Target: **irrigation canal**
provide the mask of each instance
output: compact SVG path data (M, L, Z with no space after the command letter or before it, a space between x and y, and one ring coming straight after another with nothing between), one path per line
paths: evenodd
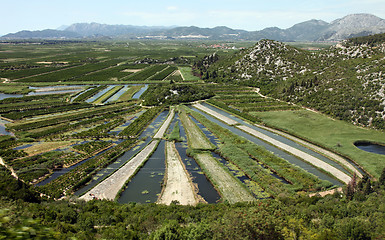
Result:
M209 120L229 130L234 133L247 139L256 144L264 147L276 155L305 170L313 174L322 180L326 180L330 182L335 185L340 186L344 184L333 177L329 176L312 165L284 151L253 136L235 127L228 125L206 113L201 111L194 107L191 107L192 110L196 111L201 114ZM230 115L233 120L237 121L235 117L225 112L224 116ZM267 132L268 136L276 134L270 133L272 132ZM216 107L214 110L217 111Z

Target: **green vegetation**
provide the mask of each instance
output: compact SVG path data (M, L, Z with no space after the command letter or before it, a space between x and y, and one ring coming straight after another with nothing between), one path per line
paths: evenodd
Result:
M121 42L101 41L21 41L16 44L1 44L0 59L0 92L26 94L31 86L46 86L87 84L88 89L79 94L63 94L37 95L0 100L0 115L15 121L6 124L7 130L14 132L16 136L0 136L0 155L6 167L0 165L0 238L81 239L383 239L385 230L384 210L385 182L384 156L358 150L352 143L359 141L369 141L383 144L383 132L355 126L329 117L345 120L360 126L382 129L384 108L382 96L384 56L382 44L383 35L366 38L355 38L338 47L309 52L265 39L252 48L236 52L202 47L201 42L159 41L142 40ZM341 192L324 197L308 197L310 193L331 189L331 184L321 180L261 147L221 127L186 107L179 107L178 113L188 138L188 154L196 159L205 174L222 195L222 202L217 204L199 204L195 206L179 206L176 201L169 206L150 204L121 204L111 201L79 201L72 193L86 185L104 169L129 150L137 146L139 134L168 106L202 100L253 123L262 123L289 133L346 156L358 163L375 178L354 178ZM96 101L101 103L125 85L143 84L131 87L114 103L99 106L83 102L111 85L117 85ZM36 183L50 176L54 171L77 164L82 163L46 185L32 188L29 183ZM191 118L199 121L221 142L216 146L211 143ZM143 114L133 121L118 135L110 134L110 130L120 126L139 111ZM168 140L180 140L179 122L169 134ZM144 83L150 86L139 100L131 101L132 96L142 88ZM328 116L301 109L300 105L319 110ZM15 146L33 144L25 150L13 150ZM220 155L223 159L213 158L212 151ZM247 47L251 43L235 43ZM308 44L296 43L305 49ZM67 200L56 200L67 195ZM59 146L59 151L49 151ZM253 203L238 203L246 200Z
M139 86L141 85L137 86L132 86L120 96L118 100L119 102L122 101L127 101L131 100L133 95L140 90L143 86Z
M183 81L191 82L195 82L200 81L200 78L196 76L193 75L191 67L180 67L178 68L181 73Z
M212 92L203 86L189 85L182 84L184 85L168 84L163 84L161 85L151 85L148 89L144 95L142 95L142 99L144 99L144 104L148 106L159 105L173 105L181 103L190 102L209 98L213 96Z
M209 121L200 114L192 110L190 114L199 121L219 138L222 144L219 147L218 152L228 160L236 165L249 177L256 182L272 195L276 197L280 195L291 195L293 191L311 191L318 190L332 186L329 182L319 180L319 179L303 170L291 164L285 160L276 156L262 147L258 146L222 127ZM276 179L276 178L270 175L271 170L292 184L284 184Z
M131 138L133 138L137 137L154 118L165 108L161 107L154 107L150 109L149 109L132 122L129 126L119 133L119 136L123 136Z
M97 87L96 87L86 91L81 94L74 99L75 102L85 101L86 100L97 94L99 92L105 89L106 88L108 87L106 86L102 86L104 85Z
M112 96L122 89L125 86L116 86L112 88L107 92L94 101L93 104L100 104L105 102L106 101Z
M177 142L182 140L180 135L180 131L179 122L176 122L173 129L172 129L171 133L167 136L167 140L172 141L177 141Z

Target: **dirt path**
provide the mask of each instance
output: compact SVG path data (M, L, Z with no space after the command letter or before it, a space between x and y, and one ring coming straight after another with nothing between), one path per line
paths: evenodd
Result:
M320 195L321 197L325 197L323 196L334 194L336 192L341 192L344 190L341 188L336 188L338 189L334 189L326 191L320 192L309 194L309 197L314 197L312 196Z
M276 133L284 137L292 140L302 145L312 149L332 159L333 159L346 167L352 171L356 173L357 176L361 178L363 177L361 173L350 163L346 160L340 156L332 152L305 141L301 139L288 134L275 129L274 129L256 124L255 123L256 126L267 130L271 132Z
M290 146L272 138L251 128L247 126L241 125L243 126L238 126L236 127L248 133L269 143L275 146L288 152L293 155L298 157L310 163L315 166L324 170L330 173L335 177L345 183L349 183L351 179L351 177L346 174L338 169L315 157L309 154Z
M161 138L165 135L164 134L168 128L170 124L173 119L174 115L174 109L171 109L171 111L168 116L168 117L161 127L160 128L153 138Z
M237 180L226 171L225 171L223 167L210 153L206 152L207 153L200 153L195 156L196 159L205 171L207 171L210 178L214 185L221 194L224 199L230 203L243 202L248 202L255 201L255 199Z
M6 168L11 171L11 175L17 179L18 179L18 177L16 173L13 168L7 165L1 157L0 158L0 165L2 165Z
M114 200L119 191L128 180L128 179L134 175L136 171L145 161L150 155L156 147L159 141L160 140L154 140L149 144L140 152L127 163L118 170L111 175L89 191L80 198L86 200L91 200L95 198L98 199L103 199Z
M182 162L173 142L166 142L166 154L167 156L166 161L167 165L165 186L160 197L156 203L170 205L172 201L176 200L182 205L196 205L198 202L191 180L187 172L184 167Z
M223 122L229 125L234 125L239 124L238 122L227 117L221 114L220 114L213 110L202 105L198 103L196 104L195 104L192 106L207 113L217 118Z

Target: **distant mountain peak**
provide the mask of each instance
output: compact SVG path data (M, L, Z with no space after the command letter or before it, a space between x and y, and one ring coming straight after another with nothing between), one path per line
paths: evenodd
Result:
M6 35L2 38L10 39L27 38L93 38L97 37L120 38L139 39L143 38L148 39L204 39L234 41L257 41L264 38L282 41L338 41L353 37L366 36L385 32L385 20L371 14L361 13L357 14L351 14L328 23L322 20L313 19L293 25L292 27L285 29L281 29L277 27L269 27L259 31L249 31L234 29L224 26L219 26L212 28L203 28L194 26L186 27L188 26L179 27L118 25L103 24L94 22L88 23L75 23L65 28L62 33L58 32L41 32L37 31L27 32L26 31L13 34Z

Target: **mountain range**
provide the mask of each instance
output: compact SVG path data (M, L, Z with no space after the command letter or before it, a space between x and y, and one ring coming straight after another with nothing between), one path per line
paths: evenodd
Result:
M113 38L140 39L198 39L219 40L242 41L257 41L261 39L269 39L281 41L337 41L353 37L364 36L385 32L385 20L371 14L351 14L339 19L337 19L329 23L321 20L311 20L296 24L290 28L282 29L275 27L266 28L259 31L250 31L233 29L223 26L211 28L202 28L193 26L187 27L140 26L126 25L111 25L95 23L76 23L64 28L62 27L56 30L49 29L40 31L22 31L5 35L0 38L4 40L15 39L69 39L98 38L102 37Z

